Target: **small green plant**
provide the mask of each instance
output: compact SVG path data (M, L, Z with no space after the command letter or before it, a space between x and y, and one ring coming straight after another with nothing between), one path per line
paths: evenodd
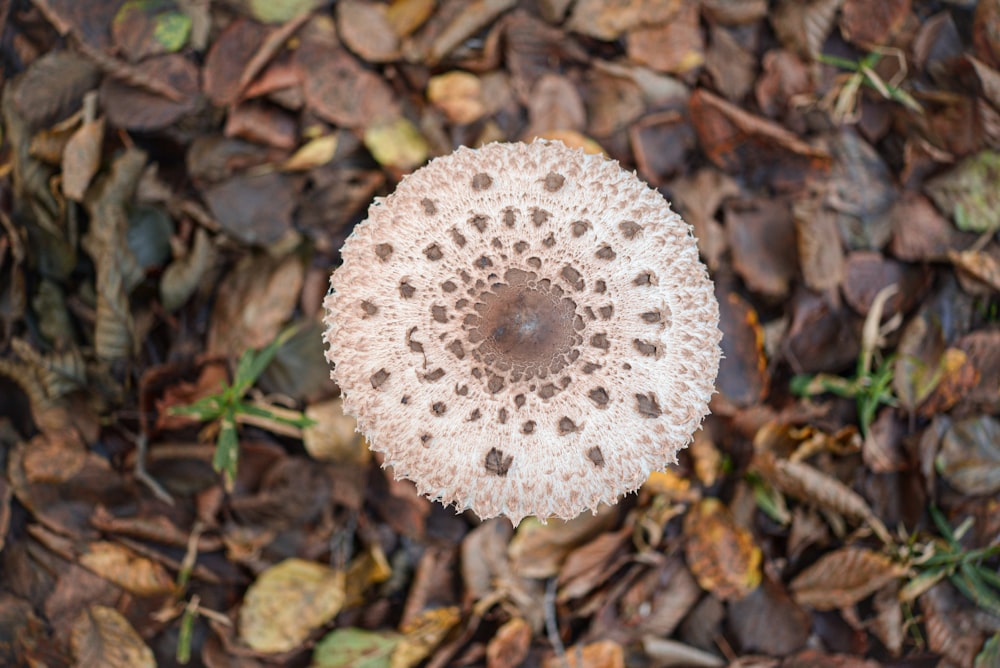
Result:
M863 437L867 435L879 407L883 405L896 406L897 400L892 389L892 382L894 374L894 361L891 356L886 358L874 369L864 367L860 358L858 368L854 377L848 378L832 374L798 375L791 380L791 391L798 396L813 396L825 393L831 393L841 397L854 398L857 404L859 426Z
M885 345L884 337L899 327L902 321L902 315L897 313L880 325L888 301L898 292L897 284L890 284L879 291L872 301L862 329L861 344L854 377L848 378L832 374L821 373L813 375L800 374L793 378L790 385L791 391L798 396L813 396L829 392L838 396L856 399L861 434L866 438L879 406L896 406L898 402L892 388L895 367L893 355L882 357L878 350Z
M877 48L860 59L854 60L820 53L816 56L818 61L852 72L836 92L832 115L840 122L857 115L858 90L863 86L873 89L885 98L899 103L917 113L923 114L923 108L912 96L899 86L907 74L905 57L899 49ZM874 69L882 58L887 55L895 57L900 64L899 73L886 83Z
M314 422L299 412L290 417L283 408L280 413L265 406L248 402L245 398L248 392L273 359L280 347L298 331L293 326L280 334L269 345L260 350L246 350L240 358L231 384L223 384L219 393L204 397L193 403L185 406L176 406L170 409L170 414L191 416L202 422L217 421L218 436L213 461L214 470L223 474L226 489L231 490L237 472L239 449L239 443L236 424L242 415L256 418L256 422L265 421L298 428L310 426Z
M994 615L1000 616L1000 575L995 567L988 566L985 562L991 558L1000 555L1000 544L978 549L967 550L959 542L973 525L972 518L968 518L953 530L939 509L931 505L929 512L942 538L922 545L911 544L906 547L911 565L920 571L900 592L900 600L911 601L946 577L958 591L976 605Z

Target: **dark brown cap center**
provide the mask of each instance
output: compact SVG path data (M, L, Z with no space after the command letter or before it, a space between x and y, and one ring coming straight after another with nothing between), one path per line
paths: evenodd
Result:
M533 272L511 269L504 274L504 282L494 284L480 295L475 306L476 315L467 320L469 342L475 346L480 358L497 372L544 376L565 366L569 353L580 339L574 328L576 305L573 300L563 295L561 289L544 279L539 280Z

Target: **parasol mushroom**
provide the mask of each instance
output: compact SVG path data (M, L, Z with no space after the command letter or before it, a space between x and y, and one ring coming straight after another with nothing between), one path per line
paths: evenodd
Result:
M525 516L570 518L638 488L652 472L672 463L707 413L721 356L718 305L690 228L658 193L614 162L552 141L458 149L405 177L391 196L377 200L342 248L343 265L333 274L325 306L327 356L344 397L344 406L396 476L411 479L422 494L486 518L505 514L516 524Z

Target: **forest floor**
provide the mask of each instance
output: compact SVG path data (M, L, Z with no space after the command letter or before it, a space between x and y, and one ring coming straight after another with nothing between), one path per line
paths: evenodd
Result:
M474 0L227 0L0 0L3 63L0 201L0 664L7 666L485 666L1000 667L1000 12L1000 0ZM322 302L342 244L375 197L388 194L404 175L459 145L551 138L612 157L661 192L693 228L720 301L724 356L709 416L680 461L613 506L568 522L486 520L426 500L380 465L341 408L322 346Z

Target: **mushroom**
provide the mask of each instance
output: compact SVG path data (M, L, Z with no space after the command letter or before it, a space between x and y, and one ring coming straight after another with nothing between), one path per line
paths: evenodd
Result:
M553 142L496 143L438 158L403 179L393 194L375 201L342 248L343 265L333 274L325 306L327 356L344 397L344 406L396 476L412 479L420 493L484 518L505 515L516 525L524 516L571 518L638 488L651 472L673 462L707 413L721 356L718 305L690 227L672 210L661 195L613 161Z

